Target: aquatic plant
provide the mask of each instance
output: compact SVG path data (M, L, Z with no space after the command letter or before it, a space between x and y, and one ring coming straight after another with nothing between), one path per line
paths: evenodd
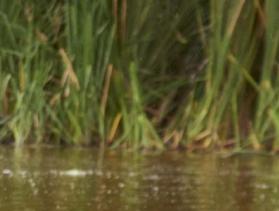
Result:
M199 149L232 147L234 149L248 148L277 150L279 137L278 70L279 15L277 14L279 3L275 0L236 1L208 0L173 1L147 0L137 1L117 0L51 1L47 2L14 0L10 2L5 0L0 2L0 135L2 141L14 141L18 145L25 143L58 143L120 147L137 149L144 148L150 149L177 148Z

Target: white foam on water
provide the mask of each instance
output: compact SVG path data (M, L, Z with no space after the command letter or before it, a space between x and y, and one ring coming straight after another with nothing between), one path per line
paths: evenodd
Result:
M58 171L57 170L55 174L59 175L60 176L78 177L82 177L90 175L93 175L94 172L91 170L87 170L73 169L69 169L71 170Z
M2 172L3 175L9 176L13 176L13 172L9 169L3 169Z

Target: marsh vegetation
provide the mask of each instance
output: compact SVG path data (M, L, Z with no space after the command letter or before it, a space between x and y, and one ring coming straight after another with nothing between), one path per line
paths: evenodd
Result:
M0 5L0 138L1 142L14 142L18 145L25 143L38 143L92 145L141 149L187 148L188 150L229 148L233 149L278 150L279 142L279 67L278 63L279 27L279 0L273 0L174 0L142 0L138 1L116 0L74 0L64 1L52 0L48 1L32 0L1 0Z

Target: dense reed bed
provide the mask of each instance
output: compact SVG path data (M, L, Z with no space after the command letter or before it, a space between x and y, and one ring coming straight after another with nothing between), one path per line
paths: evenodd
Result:
M186 0L142 0L138 1L116 0L52 0L48 1L30 0L1 0L0 5L0 138L2 142L14 142L18 145L25 143L40 143L92 145L141 149L186 148L190 150L230 148L234 149L277 150L279 146L279 67L278 63L279 27L279 0Z

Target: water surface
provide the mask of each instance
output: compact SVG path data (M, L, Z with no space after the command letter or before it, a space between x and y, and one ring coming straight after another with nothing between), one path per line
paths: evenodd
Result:
M157 155L144 155L136 156L131 153L121 153L114 151L105 152L104 157L97 151L92 149L25 148L17 150L5 147L0 149L0 211L53 211L57 210L78 211L93 211L139 211L144 210L153 211L219 211L234 210L244 211L279 210L279 158L265 155L241 155L224 158L219 155L195 155L178 152L168 152Z

